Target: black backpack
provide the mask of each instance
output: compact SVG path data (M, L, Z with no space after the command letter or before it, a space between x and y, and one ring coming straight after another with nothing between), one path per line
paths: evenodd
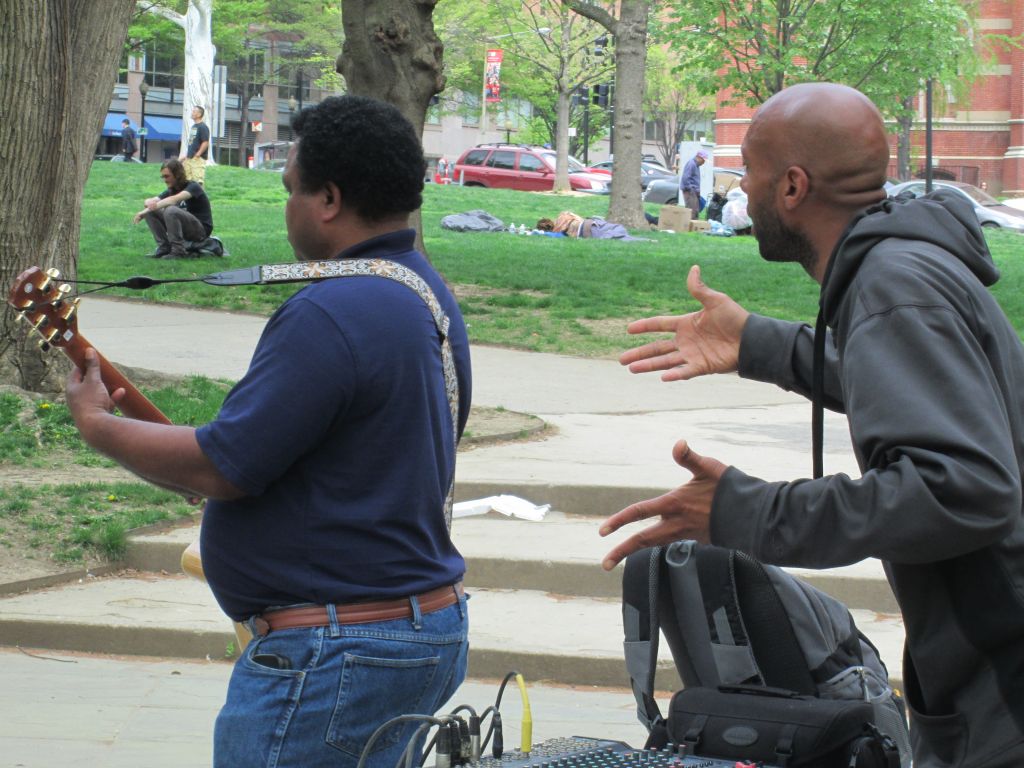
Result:
M844 724L828 727L814 737L837 749L835 760L854 740L895 762L880 762L876 765L910 765L909 735L902 701L888 685L888 673L873 645L860 633L845 605L777 567L764 565L741 552L682 540L667 546L643 550L627 557L623 578L623 613L626 663L641 720L650 731L650 746L677 741L691 729L694 703L705 706L718 699L722 710L704 724L703 743L722 750L718 729L731 729L741 724L729 720L728 712L762 712L767 720L751 726L765 738L786 724L785 712L799 710L802 749L807 752L814 716ZM666 722L653 696L659 633L664 632L684 688L675 698ZM773 740L769 756L737 746L737 754L701 754L706 757L753 758L776 764L800 765L809 755L797 755L792 762L778 762ZM846 753L843 761L834 764L872 766L872 762L852 762ZM819 742L813 764L821 766Z

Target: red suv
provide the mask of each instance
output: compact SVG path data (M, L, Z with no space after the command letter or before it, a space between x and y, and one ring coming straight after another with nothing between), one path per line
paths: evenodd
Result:
M482 144L464 152L454 166L454 180L468 186L478 186L533 191L548 191L553 189L557 156L553 150L524 145L506 144ZM583 164L569 156L569 178L572 190L600 194L609 194L609 176L587 172Z

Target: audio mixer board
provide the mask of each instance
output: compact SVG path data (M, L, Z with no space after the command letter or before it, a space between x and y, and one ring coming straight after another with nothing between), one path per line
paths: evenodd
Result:
M657 750L636 749L622 742L583 737L567 737L553 739L534 745L528 754L516 750L505 754L499 759L492 757L483 758L476 765L482 768L628 768L635 766L642 768L774 768L764 764L696 756L682 756L673 749Z

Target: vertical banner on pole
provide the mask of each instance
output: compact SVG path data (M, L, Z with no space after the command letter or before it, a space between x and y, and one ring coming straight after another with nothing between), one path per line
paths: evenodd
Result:
M499 49L488 49L486 53L485 70L485 95L486 102L501 102L500 87L500 71L503 55L503 50Z

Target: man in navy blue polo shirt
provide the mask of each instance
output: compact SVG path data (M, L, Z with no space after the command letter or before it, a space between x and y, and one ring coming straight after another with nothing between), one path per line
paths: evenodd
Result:
M248 622L256 635L237 662L215 730L214 766L269 765L354 766L375 728L399 714L437 712L461 682L466 672L468 618L461 583L465 563L449 537L445 508L454 475L456 443L469 414L471 380L467 334L456 302L439 275L415 249L407 215L420 207L425 165L418 135L392 105L347 95L304 110L292 122L297 136L284 175L288 237L299 261L343 260L357 275L315 281L286 301L268 322L247 373L228 396L216 420L200 428L155 425L111 415L120 393L108 398L92 351L85 371L69 377L68 402L85 441L153 483L210 499L203 518L201 546L204 572L220 605L232 619ZM395 765L418 724L404 722L376 740L370 765ZM410 286L417 280L429 287L425 294ZM377 273L359 272L370 263Z

